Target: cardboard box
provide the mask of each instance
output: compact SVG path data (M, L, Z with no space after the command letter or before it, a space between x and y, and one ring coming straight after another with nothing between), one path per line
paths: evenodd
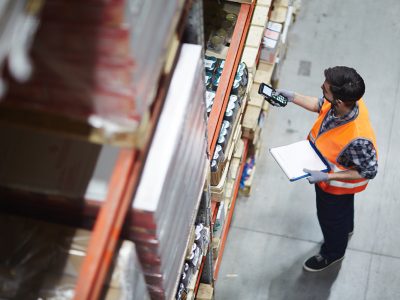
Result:
M263 96L258 93L258 91L260 84L258 83L254 83L251 88L250 93L249 100L248 104L250 105L262 107L263 106L263 102L265 101Z
M214 291L213 287L209 284L200 283L200 284L197 295L197 300L212 300L214 297Z
M262 108L264 112L267 112L269 110L270 104L269 105L268 101L264 101Z
M272 0L257 0L257 6L271 6L271 4Z
M283 28L283 25L281 23L271 22L273 21L268 21L267 25L267 29L281 33Z
M285 21L288 8L283 6L278 6L273 9L270 17L270 21L276 22L279 23L284 23Z
M278 7L279 6L288 7L289 5L289 0L275 0L274 2L274 6Z
M270 64L274 64L276 60L276 58L279 52L280 46L280 37L278 40L270 39L272 38L263 37L263 47L261 48L260 59L262 61Z
M260 27L265 27L268 21L268 15L270 7L268 6L259 6L258 3L254 10L251 22L251 25L262 26Z
M256 26L251 25L246 40L245 46L259 48L261 44L262 39L264 32L264 27Z
M267 38L278 41L280 34L280 32L269 30L271 29L266 29L264 32L264 37Z
M258 124L259 114L260 116L261 107L248 104L245 112L242 125L244 129L248 129L255 130Z
M256 70L256 66L257 58L259 50L258 48L250 47L245 47L241 58L241 62L244 62L247 66L249 73L254 74L255 74Z
M271 82L273 71L275 66L272 64L262 61L260 61L257 71L254 78L254 83L267 83L267 84Z

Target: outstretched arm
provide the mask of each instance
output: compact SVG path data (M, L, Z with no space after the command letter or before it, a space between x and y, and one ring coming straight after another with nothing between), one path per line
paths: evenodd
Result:
M318 103L319 101L317 97L314 97L302 95L298 93L294 93L294 97L293 102L294 103L312 112L318 112L319 108Z
M310 111L314 112L318 112L319 108L318 103L319 101L317 97L306 96L301 94L286 90L281 89L277 89L277 92L287 97L289 101L294 103Z

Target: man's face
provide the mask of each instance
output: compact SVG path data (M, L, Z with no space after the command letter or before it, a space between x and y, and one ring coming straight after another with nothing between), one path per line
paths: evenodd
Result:
M332 104L335 102L334 99L333 95L331 91L329 83L325 80L321 87L323 94L323 95L326 100Z

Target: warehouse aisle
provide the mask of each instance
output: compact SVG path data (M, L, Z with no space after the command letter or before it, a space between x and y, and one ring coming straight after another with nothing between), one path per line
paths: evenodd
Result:
M318 251L322 237L316 216L313 186L304 180L290 184L268 152L268 148L293 142L305 138L316 116L292 104L283 109L271 108L263 133L263 147L258 163L251 197L238 199L234 216L216 286L216 300L255 299L287 300L364 299L400 299L400 197L398 192L400 160L397 156L400 151L400 50L400 6L397 0L337 0L303 0L302 8L289 35L289 47L280 80L280 87L297 91L304 94L320 95L324 69L330 66L341 65L353 66L366 80L366 93L364 97L377 135L380 159L378 176L371 182L367 190L356 197L355 233L350 242L344 261L326 271L314 274L302 270L303 261ZM310 72L301 68L310 66Z

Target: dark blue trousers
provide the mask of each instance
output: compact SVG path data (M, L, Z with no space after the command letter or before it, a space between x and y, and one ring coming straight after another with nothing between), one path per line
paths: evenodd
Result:
M348 241L348 234L354 229L354 194L338 195L329 194L325 192L315 184L316 196L317 214L320 226L323 234L324 240L320 250L320 254L329 260L335 260L344 256Z

